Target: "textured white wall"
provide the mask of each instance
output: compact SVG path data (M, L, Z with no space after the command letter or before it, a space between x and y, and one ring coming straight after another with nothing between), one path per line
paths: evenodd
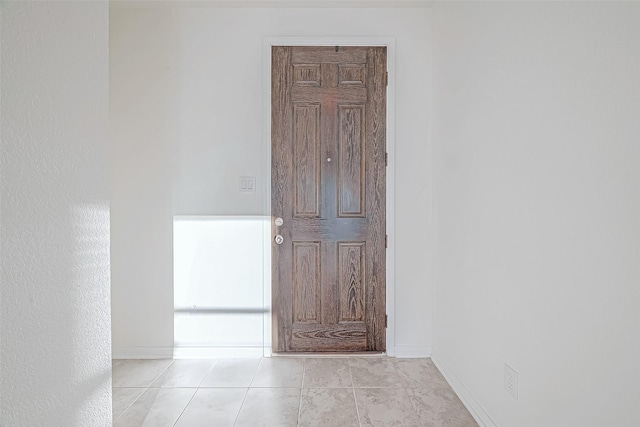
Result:
M117 164L127 164L126 168L116 167L115 171L136 171L121 176L113 201L113 327L114 351L120 342L128 346L147 345L169 345L168 306L172 301L165 282L171 279L165 261L171 248L171 237L166 232L171 220L166 192L171 191L171 178L175 186L175 213L185 215L254 215L263 213L262 187L267 178L264 169L262 75L263 37L316 37L391 36L396 38L396 254L396 345L402 354L428 355L431 348L431 200L429 128L430 102L430 10L426 8L348 8L330 9L184 7L179 9L111 9L112 112L118 121L115 132L125 129L130 136L118 143L124 147L115 158ZM178 144L172 149L166 148L167 135L176 130L166 112L178 105ZM250 195L239 193L239 176L257 176L257 193ZM116 216L139 217L137 230L118 226ZM146 153L153 147L154 161L150 162ZM156 207L145 207L141 194ZM139 264L131 261L143 255L145 260ZM153 323L157 324L155 333L150 330Z
M628 427L640 425L640 161L640 3L579 2L533 3L437 3L434 7L434 143L436 171L435 189L436 272L434 358L489 426L605 426ZM503 362L519 371L519 400L514 400L503 388Z
M108 74L108 2L1 2L1 65L0 228L1 255L0 264L0 426L82 426L111 425L111 388L109 282L109 228L107 162Z

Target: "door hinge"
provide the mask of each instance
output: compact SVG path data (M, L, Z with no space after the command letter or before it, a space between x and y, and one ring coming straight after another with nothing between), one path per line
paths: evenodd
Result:
M385 166L388 166L388 153L385 153Z
M385 248L388 248L388 235L385 235Z
M388 315L385 315L385 328L389 327L388 326Z
M385 72L385 86L388 86L388 76L389 78L388 72Z

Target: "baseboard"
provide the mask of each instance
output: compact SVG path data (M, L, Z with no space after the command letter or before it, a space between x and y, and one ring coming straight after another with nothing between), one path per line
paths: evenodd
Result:
M427 346L395 346L395 358L426 358L431 356L431 347Z
M173 352L173 358L178 359L225 358L256 358L263 357L264 353L264 347L262 346L225 347L219 346L176 346Z
M265 350L262 346L250 347L183 347L179 346L173 347L149 347L127 346L114 346L112 349L112 359L160 359L183 358L203 358L226 357L263 357ZM395 346L395 357L400 358L426 358L431 356L431 347L425 346Z
M479 425L482 427L498 427L495 422L483 407L473 396L469 390L455 373L448 363L446 363L442 357L435 352L434 352L431 357L434 363L451 386L460 399Z
M174 355L174 347L155 347L121 346L112 346L112 359L172 359Z

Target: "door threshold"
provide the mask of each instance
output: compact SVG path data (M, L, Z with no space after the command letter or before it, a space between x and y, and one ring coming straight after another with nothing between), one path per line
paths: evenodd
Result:
M273 352L271 357L284 357L307 358L348 358L352 357L365 358L376 358L387 357L386 352L340 352L334 353L320 352Z

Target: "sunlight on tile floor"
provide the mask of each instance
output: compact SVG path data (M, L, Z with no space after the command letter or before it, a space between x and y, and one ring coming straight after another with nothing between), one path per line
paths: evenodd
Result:
M184 426L251 427L325 426L330 427L398 426L407 427L465 427L477 424L430 359L360 358L304 358L275 357L259 359L166 360L113 360L113 418L115 426L138 427Z

